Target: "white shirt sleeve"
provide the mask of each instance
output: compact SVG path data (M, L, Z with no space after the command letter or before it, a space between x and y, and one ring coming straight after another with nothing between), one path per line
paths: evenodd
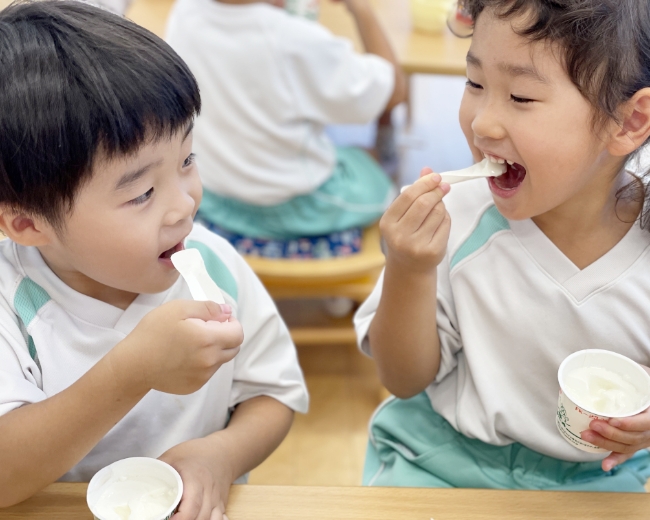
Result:
M286 27L284 37L276 39L280 52L280 67L293 94L298 113L306 119L326 124L367 124L383 113L394 88L394 69L391 63L377 55L356 53L348 40L336 37L321 25L304 20L289 19L287 23L279 27L280 31Z
M35 361L31 358L27 345L20 329L14 319L10 310L6 308L6 303L0 299L0 416L24 405L38 402L43 400L47 397L41 388L41 373Z
M462 344L456 321L456 316L449 278L448 257L446 258L438 268L437 307L436 313L438 333L440 342L441 355L440 366L434 382L439 382L457 367L457 354L462 349ZM359 348L366 354L371 356L368 335L370 325L375 316L380 300L384 277L383 271L371 294L358 310L355 316L354 321Z
M280 316L274 303L259 280L243 259L238 258L236 277L238 281L238 318L243 327L245 339L240 351L235 359L234 374L230 403L231 407L257 396L266 395L276 399L297 412L306 413L308 409L308 396L303 376L297 357L297 353L287 328Z

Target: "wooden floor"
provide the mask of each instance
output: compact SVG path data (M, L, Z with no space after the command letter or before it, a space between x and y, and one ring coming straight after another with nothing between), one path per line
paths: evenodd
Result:
M354 346L298 347L300 362L305 374L310 394L310 412L305 415L297 415L290 433L275 453L251 474L249 483L260 484L303 485L360 485L367 439L367 422L378 404L379 386L372 362L361 355Z

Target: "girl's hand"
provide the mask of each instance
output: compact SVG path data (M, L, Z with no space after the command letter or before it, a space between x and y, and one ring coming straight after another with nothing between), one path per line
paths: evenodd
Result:
M441 177L425 167L421 172L419 181L410 186L393 202L380 221L380 228L387 245L387 265L393 265L411 272L433 272L445 256L448 241L451 221L442 199L451 189L447 183L440 183Z
M202 446L206 439L195 439L175 446L163 454L159 459L175 467L182 479L184 488L178 512L173 516L174 520L228 520L225 514L230 487L234 479L232 476L226 453L221 459L215 461L212 456L208 461L205 455L206 450Z
M609 421L595 420L590 423L590 429L582 432L581 437L586 441L613 452L602 461L602 470L608 471L632 457L638 451L650 447L650 408L632 417L610 419ZM646 371L650 373L650 368L643 366Z
M590 429L581 433L581 439L613 452L602 461L602 470L608 471L632 457L637 451L650 447L650 409L635 416L617 419L610 419L609 421L595 420L590 423Z

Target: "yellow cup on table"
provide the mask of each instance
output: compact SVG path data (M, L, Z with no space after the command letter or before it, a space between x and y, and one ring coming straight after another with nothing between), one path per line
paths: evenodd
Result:
M440 33L445 29L450 11L455 7L455 0L410 0L411 12L413 27L415 30L429 33Z

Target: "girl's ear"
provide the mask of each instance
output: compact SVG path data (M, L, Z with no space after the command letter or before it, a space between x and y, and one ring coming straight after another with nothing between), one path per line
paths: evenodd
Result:
M52 230L42 219L26 215L25 213L18 212L0 204L0 230L9 238L13 241L21 245L28 246L43 246L49 244Z
M622 116L622 122L612 136L608 149L612 155L619 156L623 156L628 155L645 143L650 135L650 86L637 91L628 101L623 104L621 112Z

